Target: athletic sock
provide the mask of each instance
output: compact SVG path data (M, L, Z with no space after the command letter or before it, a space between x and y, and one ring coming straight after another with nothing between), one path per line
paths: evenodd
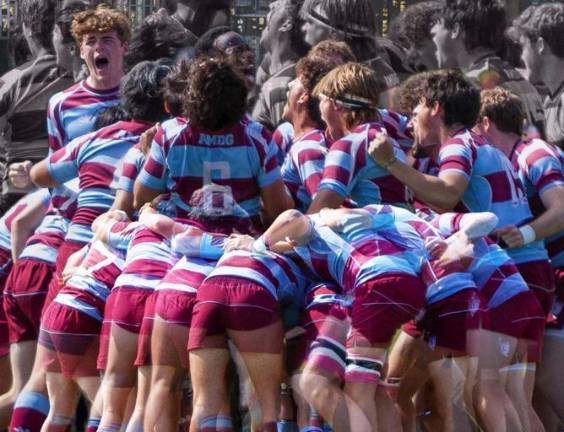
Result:
M87 425L86 432L97 432L98 429L100 425L101 418L96 417L92 417L88 419Z
M40 432L42 426L49 412L49 400L47 396L39 392L26 391L22 391L16 400L10 423L9 430L10 432L19 431Z

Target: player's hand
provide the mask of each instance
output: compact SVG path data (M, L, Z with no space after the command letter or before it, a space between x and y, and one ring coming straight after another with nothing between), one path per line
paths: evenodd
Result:
M498 238L502 240L506 244L508 248L513 248L520 247L524 245L524 239L522 234L518 227L512 225L508 225L498 229L496 232Z
M393 159L395 154L394 146L387 135L383 133L378 133L374 139L369 143L368 148L368 153L377 163L381 165L385 165L389 163L389 161Z
M425 246L430 255L431 259L439 259L445 252L448 246L448 244L445 240L438 237L432 237L425 240Z
M8 172L8 177L10 184L17 188L26 189L30 187L32 183L30 175L30 171L32 166L32 162L28 160L17 163L13 163L9 165Z
M157 132L161 128L160 123L156 123L155 125L147 130L141 134L140 141L141 150L144 155L148 154L151 147L152 142Z
M224 251L228 252L236 250L241 250L250 251L252 250L252 246L255 240L254 238L248 235L235 234L231 234L224 242Z

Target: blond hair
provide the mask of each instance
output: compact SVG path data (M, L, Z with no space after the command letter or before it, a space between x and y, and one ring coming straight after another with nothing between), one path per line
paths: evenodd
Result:
M324 96L334 100L344 108L344 115L346 126L352 126L378 119L379 117L377 110L380 94L378 90L380 86L378 78L374 70L367 66L357 63L349 62L334 69L325 76L316 86L313 91L313 95L316 97Z
M125 14L117 10L109 8L104 5L99 5L96 9L92 9L81 12L75 15L73 19L71 30L73 37L79 46L82 42L84 35L91 33L103 33L115 31L118 37L122 43L129 42L131 36L131 32L129 20Z

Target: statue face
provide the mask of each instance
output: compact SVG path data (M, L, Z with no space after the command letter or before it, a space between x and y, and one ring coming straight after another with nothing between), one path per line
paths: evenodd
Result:
M215 49L225 54L230 64L236 67L239 71L243 73L249 86L254 85L255 73L255 57L254 53L241 35L233 31L231 31L221 35L215 40L213 45Z
M185 26L189 30L198 36L200 36L212 27L227 25L229 24L230 8L230 0L173 0L177 1L178 7L176 14L179 19Z

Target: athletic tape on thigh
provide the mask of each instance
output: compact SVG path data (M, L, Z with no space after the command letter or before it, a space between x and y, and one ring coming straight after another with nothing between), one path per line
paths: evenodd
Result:
M377 383L380 379L383 366L383 362L372 358L364 357L347 357L346 362L346 368L345 377L346 381L375 382Z

